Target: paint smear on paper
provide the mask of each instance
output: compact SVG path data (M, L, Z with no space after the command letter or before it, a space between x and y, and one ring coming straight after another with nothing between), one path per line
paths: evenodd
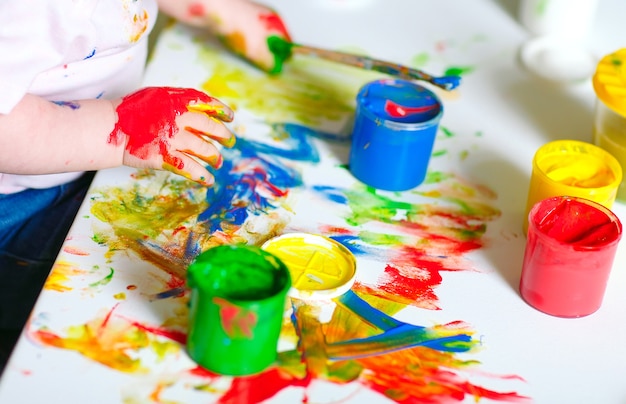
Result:
M481 186L476 186L451 173L432 172L427 175L424 185L413 191L416 202L408 202L409 198L404 198L360 185L347 189L319 186L315 187L320 196L335 204L346 206L349 210L345 218L348 227L339 232L323 227L322 232L335 232L330 236L350 248L356 255L376 259L386 263L376 284L357 283L357 290L390 300L429 309L439 309L435 289L442 281L441 272L448 271L474 270L473 265L462 257L467 254L483 247L486 242L483 238L488 222L500 217L500 211L490 204L497 196L490 190ZM366 255L357 246L368 246ZM373 248L379 251L378 258ZM367 225L368 231L361 230Z
M65 292L73 290L73 287L69 285L73 277L86 274L88 272L81 269L77 266L71 263L64 261L56 261L54 267L44 285L44 289L60 292Z
M149 372L149 368L143 365L139 357L142 352L148 350L154 353L159 353L161 357L171 353L178 353L181 348L178 344L169 340L163 341L156 337L162 336L147 327L141 327L137 324L115 315L113 309L85 324L73 326L68 328L65 335L61 336L45 328L30 331L30 336L35 340L46 345L76 351L89 358L107 367L123 372L144 374ZM169 334L165 332L160 334Z
M202 84L202 89L224 102L237 108L245 109L263 118L267 122L294 122L316 127L322 126L327 122L340 122L349 118L354 113L355 96L360 86L383 75L337 66L332 63L319 60L302 60L295 58L285 65L279 77L269 76L260 72L252 71L244 65L240 68L234 67L232 63L220 57L217 50L206 47L201 49L199 57L202 62L211 73L208 79Z
M328 138L317 126L329 121L338 122L353 113L353 99L362 76L354 80L345 74L325 76L314 71L320 61L305 64L291 63L281 79L263 77L221 58L217 52L203 47L200 57L210 73L203 87L213 95L266 118L271 131L262 143L240 135L234 149L224 150L224 167L215 171L216 186L207 190L172 174L140 171L130 183L96 191L92 199L92 214L102 222L93 239L109 247L108 259L113 260L118 252L132 252L171 275L168 288L183 282L187 265L201 251L214 245L237 242L258 244L282 232L292 221L291 198L310 198L318 209L312 230L331 237L349 248L357 257L375 263L379 276L354 284L355 299L338 304L328 321L320 321L318 307L293 300L293 316L283 326L281 337L294 346L281 351L277 365L252 377L225 379L189 363L188 369L169 375L167 381L151 379L153 390L134 401L166 402L169 394L181 389L202 395L199 400L222 403L261 402L293 387L301 393L301 402L321 402L315 380L334 384L348 395L335 401L347 400L359 388L377 392L397 403L445 403L468 399L522 402L528 399L513 391L499 391L470 382L480 363L470 357L482 348L471 326L460 320L429 327L400 323L391 316L409 305L430 310L440 309L437 292L444 271L476 271L468 255L489 243L484 237L489 223L499 217L500 211L494 207L495 193L452 172L430 172L422 186L407 193L385 193L353 183L339 187L333 177L308 185L302 174L308 168L325 165L315 144ZM54 332L33 324L28 332L42 344L73 350L113 369L140 375L151 367L141 354L155 349L155 342L172 347L158 350L161 360L180 360L187 310L185 295L174 298L176 309L154 327L109 312L85 324ZM511 375L493 376L500 386L503 380L519 380ZM325 223L329 211L343 223Z

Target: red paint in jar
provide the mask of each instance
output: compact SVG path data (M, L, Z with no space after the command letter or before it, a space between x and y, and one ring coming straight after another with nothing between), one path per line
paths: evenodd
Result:
M560 196L542 200L534 205L529 214L529 227L520 283L520 292L524 300L533 307L548 314L560 317L581 317L594 313L601 305L619 241L622 233L622 224L611 210L595 202L581 198Z

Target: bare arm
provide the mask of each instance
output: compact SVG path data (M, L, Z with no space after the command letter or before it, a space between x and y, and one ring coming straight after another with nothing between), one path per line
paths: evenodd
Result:
M283 60L272 53L268 48L267 39L271 36L278 36L286 40L291 41L289 34L280 16L273 10L261 4L246 0L157 0L160 10L180 21L194 26L206 28L217 35L236 53L242 56L264 70L274 73L280 72Z
M26 95L9 115L0 115L0 172L18 174L42 174L73 171L95 170L125 165L141 168L165 169L207 185L213 184L213 178L202 162L207 163L217 168L222 165L222 158L213 141L229 146L234 145L234 136L222 123L232 120L232 110L217 100L197 90L155 87L140 90L121 99L111 101L103 100L85 100L59 105L32 95Z
M44 174L61 172L93 170L121 165L124 151L123 145L108 145L106 139L113 129L116 117L115 109L112 101L102 100L87 100L64 105L58 105L33 95L26 95L8 115L0 115L0 172L16 174Z

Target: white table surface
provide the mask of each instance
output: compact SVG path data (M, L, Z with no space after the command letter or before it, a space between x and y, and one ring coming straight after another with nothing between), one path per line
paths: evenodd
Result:
M452 390L482 388L495 393L480 402L595 403L626 403L626 246L621 243L601 309L581 319L559 319L536 311L521 300L517 289L525 240L521 229L532 157L536 149L548 141L566 138L591 141L594 96L590 81L559 85L541 80L525 71L518 61L519 48L529 36L515 18L515 2L429 0L313 0L305 2L273 0L297 42L328 48L364 52L371 56L412 65L437 75L451 67L466 68L461 87L452 94L437 90L446 107L429 171L449 175L449 179L402 193L379 192L379 196L423 210L419 230L402 220L407 214L402 207L383 224L384 212L360 223L357 208L344 201L327 198L321 187L334 187L337 193L364 204L369 194L345 169L349 143L310 137L308 145L319 152L320 160L296 153L275 156L261 153L261 166L272 162L302 175L301 186L283 186L278 175L264 180L289 193L277 196L259 180L256 192L272 204L249 216L244 225L196 235L204 246L236 240L258 243L280 232L302 231L333 236L351 234L366 252L357 254L359 276L355 292L380 291L386 281L380 277L387 266L399 267L406 278L416 278L403 293L428 281L408 251L421 253L428 269L440 264L441 281L433 280L432 294L408 304L396 293L377 300L383 311L397 303L395 319L428 327L460 321L473 330L474 350L447 356L458 361L446 366L436 354L437 378L432 381L429 402L475 402L472 393L453 395ZM333 380L324 362L309 362L310 380L283 387L261 378L249 381L247 392L232 393L245 380L202 375L185 353L186 297L151 300L150 295L180 285L193 242L186 244L185 229L193 228L205 191L168 174L137 173L134 169L122 168L99 172L69 234L52 273L0 381L0 403L171 403L244 402L262 391L276 390L269 402L351 403L420 402L401 381L426 358L409 350L370 358L353 382L340 383L343 373ZM269 136L273 123L294 123L345 138L351 114L351 102L360 84L380 76L301 57L291 61L281 76L270 81L194 31L175 25L162 33L148 68L145 85L189 86L217 91L214 95L238 108L233 128L241 138L288 150L294 144ZM601 0L588 48L600 57L624 46L626 2ZM467 224L485 225L485 234L468 232L477 249L468 252L454 229ZM396 234L403 241L387 247L376 246L367 234ZM371 386L386 371L387 381L381 385L402 390L406 401L389 389L387 396ZM280 350L292 349L297 337L287 321ZM626 217L626 204L618 202L613 209L623 221ZM429 234L448 236L449 245L424 237ZM236 164L242 162L242 154L228 154ZM222 85L208 79L228 78ZM195 215L184 216L196 206Z

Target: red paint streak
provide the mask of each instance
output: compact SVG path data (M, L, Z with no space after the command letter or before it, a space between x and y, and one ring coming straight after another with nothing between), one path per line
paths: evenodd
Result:
M189 5L188 10L188 14L193 17L202 17L206 15L206 11L204 5L198 2L194 2Z
M307 387L311 381L309 377L302 379L298 379L286 372L276 368L273 368L261 374L248 377L239 377L234 379L228 391L219 399L218 404L260 403L272 397L285 388L292 386L297 387Z
M180 170L184 168L182 161L171 154L169 141L178 133L179 129L175 121L177 117L188 111L187 106L193 103L211 103L214 99L206 94L194 89L186 89L167 87L148 87L140 90L123 98L122 102L116 109L118 120L114 129L109 136L108 142L117 145L122 144L126 140L126 150L135 157L146 160L157 154L162 156L164 162Z
M132 320L127 319L131 324L137 328L155 335L163 336L169 339L177 342L181 344L186 344L187 338L187 334L183 332L164 329L164 328L148 326Z
M233 304L224 299L216 297L213 300L215 304L219 306L219 309L222 326L226 334L231 338L239 338L244 337L251 340L253 336L253 330L256 326L258 319L255 313Z
M171 276L167 283L166 283L168 288L172 289L180 287L185 286L186 282L186 279L178 277L172 274L170 274Z
M408 302L426 302L431 303L439 301L433 289L442 283L442 278L438 270L443 269L441 264L431 262L423 261L419 263L416 261L416 269L412 270L410 276L401 274L399 270L391 265L387 265L383 274L379 280L379 289L387 294L395 295Z
M438 310L438 298L434 290L442 283L441 271L449 271L468 270L458 265L457 261L465 252L475 250L483 245L477 240L461 241L452 237L448 237L429 233L426 237L429 241L429 248L424 250L409 246L404 246L387 266L375 286L358 283L356 287L364 292L372 294L388 300L428 309Z
M288 195L289 189L282 190L274 185L268 178L267 173L263 168L257 165L258 161L254 159L241 164L232 171L239 173L246 173L240 180L241 184L245 184L248 185L249 189L263 189L269 192L274 196L280 197L284 197ZM256 203L260 202L260 196L258 194L254 196L257 198Z
M329 225L322 225L318 228L320 228L320 233L328 235L353 235L353 231L352 231L348 229Z
M113 313L115 310L119 305L119 303L116 303L107 314L104 319L103 319L101 327L100 325L100 330L103 330L107 325L111 318Z
M264 23L267 30L270 31L275 31L281 34L286 40L291 41L289 34L281 18L275 13L271 13L267 14L263 14L259 15L259 19Z
M189 373L195 376L206 378L211 378L211 379L215 378L220 377L219 375L199 366L189 370Z
M451 352L442 352L423 347L417 347L411 349L388 354L382 356L363 358L356 361L369 371L361 373L360 381L363 385L374 391L379 392L395 402L404 404L465 402L469 396L478 402L483 398L501 401L514 402L528 402L529 398L514 392L499 393L471 383L451 370L458 366L458 360Z
M129 290L136 290L137 288L137 286L135 285L127 285L126 289Z
M63 251L70 254L81 256L86 256L90 255L90 253L75 247L67 246L63 248Z
M172 236L174 236L180 232L184 231L188 228L185 226L179 226L172 232Z

